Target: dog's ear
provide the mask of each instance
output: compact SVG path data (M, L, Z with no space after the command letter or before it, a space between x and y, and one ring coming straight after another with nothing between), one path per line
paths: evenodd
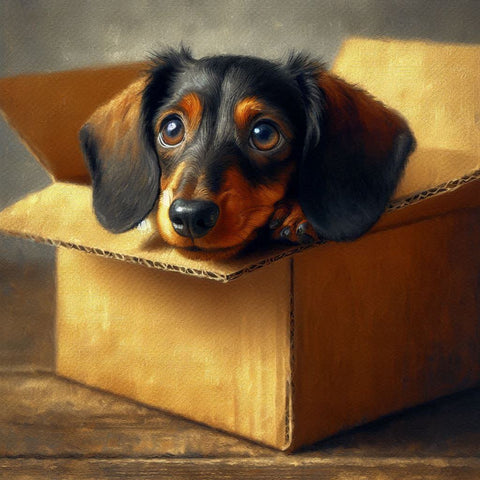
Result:
M115 233L124 232L141 222L152 209L159 194L160 170L156 154L146 138L142 113L142 96L146 79L140 79L131 85L107 104L97 109L80 131L80 141L93 184L93 206L99 222L107 229Z
M414 150L415 140L405 120L396 112L388 108L364 91L327 72L322 65L298 57L292 63L303 95L306 112L306 141L304 154L299 169L299 201L304 213L318 234L326 239L339 241L355 239L364 233L380 218L401 177L408 155Z

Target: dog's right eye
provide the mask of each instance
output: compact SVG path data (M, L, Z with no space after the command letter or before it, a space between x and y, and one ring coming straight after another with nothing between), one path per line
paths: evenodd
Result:
M163 120L158 139L161 145L168 148L176 146L180 144L183 140L185 135L185 129L184 125L182 121L177 115L167 117L164 121Z

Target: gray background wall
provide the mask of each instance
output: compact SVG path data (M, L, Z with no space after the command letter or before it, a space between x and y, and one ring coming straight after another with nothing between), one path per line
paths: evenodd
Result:
M480 43L480 0L305 0L266 1L244 0L191 1L185 0L107 0L76 1L72 0L0 0L0 77L38 71L49 71L76 68L88 65L121 62L142 59L147 53L167 45L178 45L181 41L192 47L197 56L228 52L249 54L276 58L293 49L305 50L331 62L344 38L353 35L376 37L418 38L437 41ZM52 248L0 235L0 369L49 369L53 367L54 309L54 252ZM48 184L50 180L6 124L0 120L0 209L22 196Z

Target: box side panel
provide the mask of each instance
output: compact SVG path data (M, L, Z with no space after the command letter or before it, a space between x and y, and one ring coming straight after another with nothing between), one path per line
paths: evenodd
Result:
M57 370L59 374L216 427L280 448L285 445L286 386L290 379L289 350L290 272L288 260L284 260L235 282L226 284L159 271L59 248L58 258Z
M296 317L294 389L295 433L294 446L310 443L352 426L364 423L389 413L475 385L480 379L480 209L470 209L394 230L376 233L350 244L333 244L301 254L295 258L295 313Z

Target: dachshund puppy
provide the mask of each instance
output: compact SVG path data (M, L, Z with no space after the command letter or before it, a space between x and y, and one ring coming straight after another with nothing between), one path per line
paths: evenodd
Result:
M80 137L93 185L93 204L98 220L108 230L118 233L132 229L152 211L161 237L169 244L193 256L204 258L225 258L236 254L268 230L271 239L300 243L321 240L352 240L362 235L378 220L394 191L415 141L404 119L365 92L329 73L321 63L299 54L291 55L285 63L278 63L246 56L215 56L195 60L186 48L156 55L148 72L107 104L99 108L81 129Z

